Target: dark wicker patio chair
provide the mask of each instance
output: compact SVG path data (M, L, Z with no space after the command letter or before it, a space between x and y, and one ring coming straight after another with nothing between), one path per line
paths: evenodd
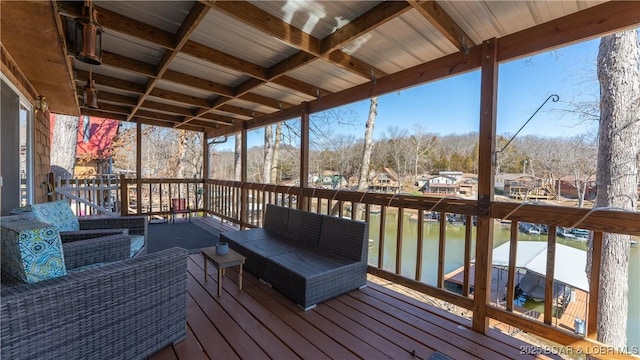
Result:
M67 275L30 284L17 283L3 275L0 301L1 343L0 359L144 359L170 344L183 340L186 335L186 305L187 253L185 249L174 248L129 259L129 237L121 233L105 237L68 242L63 244Z

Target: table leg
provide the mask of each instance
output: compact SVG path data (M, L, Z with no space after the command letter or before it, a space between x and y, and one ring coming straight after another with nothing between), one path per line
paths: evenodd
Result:
M242 269L243 267L241 263L239 266L239 281L238 279L239 290L242 291L243 277L242 273Z
M207 265L208 262L206 256L203 256L204 260L204 271L205 281L207 281L208 280Z
M218 297L222 296L221 295L222 287L222 281L224 268L218 268Z

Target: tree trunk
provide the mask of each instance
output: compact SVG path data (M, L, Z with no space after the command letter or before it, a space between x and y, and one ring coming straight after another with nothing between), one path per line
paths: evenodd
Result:
M187 156L186 146L187 136L185 130L179 130L178 137L178 158L180 159L177 166L175 177L180 179L185 178L185 166L187 163L186 155Z
M373 97L370 101L370 108L365 130L364 144L364 148L362 162L358 183L357 191L366 191L368 188L368 179L371 155L373 148L373 143L372 138L374 129L375 121L377 115L378 97Z
M602 37L598 57L598 76L600 84L600 119L597 176L598 189L595 207L615 207L634 212L637 205L636 192L638 181L638 169L637 158L640 151L640 120L637 115L640 111L638 92L640 85L640 50L636 29ZM605 344L616 347L626 346L626 333L628 309L628 275L630 239L628 235L609 234L605 233L603 237L597 320L597 339Z
M236 181L240 181L241 179L241 164L242 142L242 134L238 132L235 136L235 140L234 163L234 180Z
M275 139L273 147L271 166L271 173L270 178L274 183L278 183L278 176L277 178L280 155L280 146L282 138L282 122L278 122L276 125L275 135Z
M264 141L264 154L263 171L262 182L266 184L271 182L272 155L274 146L273 141L273 130L271 125L265 126Z
M78 134L79 118L74 116L60 115L56 115L54 125L50 159L53 172L58 176L67 178L73 177L76 158L76 153ZM89 121L89 117L84 117L84 121Z

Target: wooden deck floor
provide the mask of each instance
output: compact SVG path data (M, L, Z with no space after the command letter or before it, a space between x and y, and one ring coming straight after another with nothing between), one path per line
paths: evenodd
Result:
M521 347L531 347L526 343L512 338L492 329L486 337L467 328L463 319L387 288L371 279L367 288L347 294L320 304L313 310L304 312L290 300L249 274L244 272L243 292L237 289L237 272L227 270L223 283L223 295L217 296L217 270L210 265L208 279L205 283L202 255L190 255L188 262L187 339L155 354L149 359L291 359L298 358L321 359L349 359L353 358L376 359L421 359L438 358L441 353L453 359L515 359L528 358L521 354Z

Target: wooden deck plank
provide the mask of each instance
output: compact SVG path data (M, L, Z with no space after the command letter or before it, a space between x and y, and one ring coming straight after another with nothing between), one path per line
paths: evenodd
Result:
M243 292L229 291L231 286L238 286L234 284L229 286L227 280L222 287L227 290L228 294L246 309L261 323L279 339L283 344L287 344L298 356L303 356L315 359L330 359L329 357L308 340L290 326L280 318L275 315L271 308L265 306L260 299L256 299L247 293L247 286L254 286L245 282ZM218 279L214 272L218 270L208 267L209 273L216 276L210 276L210 278ZM194 270L203 276L203 268ZM193 265L203 265L197 261L193 261ZM202 284L203 279L193 276ZM233 273L232 269L228 269L228 273ZM235 274L231 275L232 279Z
M399 331L405 336L409 337L416 341L420 341L426 346L455 359L469 359L492 358L490 357L478 357L469 352L465 349L459 348L455 342L457 339L453 337L442 339L438 337L438 329L422 323L420 319L408 315L403 313L391 314L380 309L369 303L377 303L383 307L383 303L377 300L355 292L339 299L346 304L355 308L371 317L375 318ZM426 357L418 352L417 356L422 357Z
M358 358L348 348L337 342L333 338L317 328L305 315L305 312L283 295L270 287L262 283L252 275L248 275L243 283L244 290L244 284L248 284L245 291L255 298L260 300L264 307L268 309L285 322L293 329L315 345L330 358L341 359Z
M217 283L210 280L204 283L204 271L196 265L193 261L189 261L188 266L193 277L208 294L213 299L219 304L248 336L271 358L280 359L284 358L289 359L298 357L288 346L277 338L271 331L255 318L253 314L248 311L237 300L229 295L239 292L237 286L225 289L228 292L217 298ZM200 272L201 276L196 275Z
M377 337L372 337L372 340L379 341L378 338L386 339L378 343L382 346L388 346L387 343L392 343L394 347L400 349L394 352L392 358L396 359L409 358L414 358L413 353L420 353L422 358L428 358L436 351L421 343L410 338L390 327L386 324L375 319L350 307L339 300L334 299L327 302L327 305L333 308L343 316L369 329L377 335Z
M461 334L462 330L469 333L474 332L467 328L443 320L436 315L425 311L420 311L407 303L400 301L388 302L389 298L381 296L375 289L363 289L363 294L354 293L350 294L356 299L360 300L373 307L382 310L401 321L404 321L415 325L421 329L428 332L443 341L463 348L469 353L484 359L488 358L505 360L510 358L497 353L489 347L483 346L486 344L473 342L466 336L471 334ZM496 342L488 346L498 344ZM505 347L506 351L511 349ZM346 298L341 300L346 301Z
M190 274L187 281L187 290L193 297L198 299L198 304L214 326L218 329L220 333L227 343L233 348L240 358L268 358L268 356L258 344L235 321L197 281ZM198 340L203 343L201 339Z
M465 328L470 328L470 321L447 311L430 305L407 295L397 292L382 285L378 282L373 282L369 281L369 288L373 289L390 297L407 303L419 309L418 314L425 317L433 319L434 321L438 318L443 319L444 323L448 328L461 326ZM523 358L532 358L532 355L526 356L520 352L522 346L526 346L530 348L531 344L508 335L494 329L489 329L488 333L484 335L473 331L469 331L466 336L470 339L479 343L490 343L492 348L497 347L496 350L501 353L518 359ZM538 355L534 358L541 359L559 359L562 357L550 355ZM507 349L500 345L505 343Z
M174 345L174 349L178 359L184 359L205 360L209 358L205 353L201 346L198 342L190 327L188 325L187 330L186 340Z
M474 332L469 328L467 320L370 280L369 287L321 303L315 309L305 312L292 301L250 274L245 273L242 292L237 289L237 271L229 268L223 282L224 291L221 297L217 297L217 270L211 265L206 284L201 254L189 255L187 285L187 340L166 348L153 355L150 360L160 360L264 358L280 359L302 358L325 359L385 358L402 359L418 358L429 359L436 351L455 359L484 358L488 359L523 358L519 347L532 345L494 330L490 330L489 336Z
M209 319L204 311L198 304L196 299L190 293L187 299L187 322L197 340L197 344L203 348L205 353L210 357L214 354L218 357L228 359L240 359L235 351L225 340L220 332ZM189 353L193 351L190 347ZM185 355L189 354L185 350ZM179 353L179 358L183 358ZM185 360L189 357L184 357Z

